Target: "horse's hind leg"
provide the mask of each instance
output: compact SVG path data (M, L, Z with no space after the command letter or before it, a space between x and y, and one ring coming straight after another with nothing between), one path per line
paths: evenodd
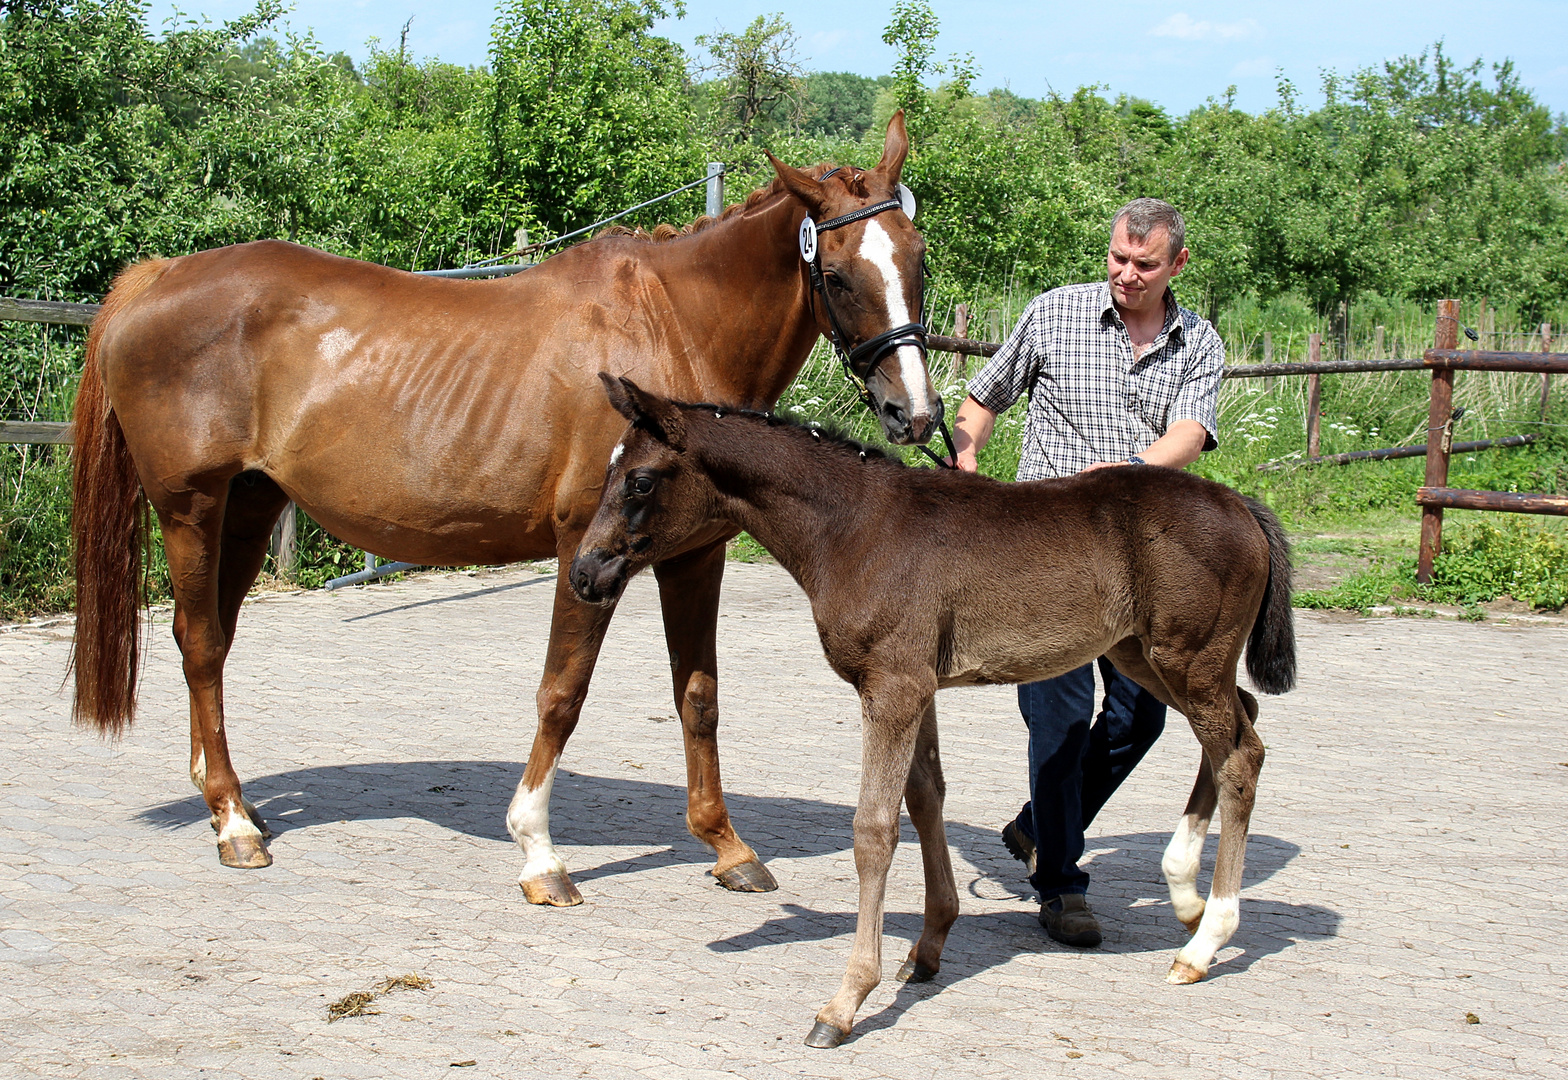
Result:
M231 481L225 510L219 566L219 617L225 640L231 648L235 637L239 611L263 564L273 527L289 498L270 478L259 472L242 473ZM198 790L204 790L206 770L204 744L193 710L192 731L191 777ZM265 840L273 835L255 806L241 795L241 804ZM215 815L213 825L217 829L221 826Z
M673 678L675 703L682 722L688 774L687 829L717 854L711 874L725 887L735 891L764 892L778 889L776 881L751 848L736 835L728 814L721 782L717 740L718 715L716 661L716 628L725 546L723 542L655 566Z
M940 759L934 699L927 707L918 736L905 793L905 802L920 839L924 874L925 902L922 933L897 975L901 981L922 982L931 979L940 970L940 957L945 941L958 913L958 897L945 830L943 811L945 784Z
M549 829L549 801L560 757L578 721L590 680L614 607L590 605L577 600L568 583L572 548L563 541L545 669L537 695L538 726L525 771L508 808L506 822L509 832L522 849L525 862L518 882L529 903L556 906L573 906L583 901L552 844Z
M229 484L227 478L210 482L193 481L191 487L176 493L149 493L157 507L175 600L174 634L182 655L184 673L189 691L193 740L192 777L199 778L203 796L212 814L221 863L235 868L260 868L271 864L262 833L247 808L228 751L225 728L222 677L237 610L246 588L234 589L239 572L224 573L225 514ZM226 623L224 600L227 596L232 610Z
M1210 894L1192 938L1178 954L1167 978L1171 983L1195 983L1205 975L1216 952L1232 937L1239 923L1239 898L1247 837L1264 750L1253 724L1256 703L1233 683L1201 705L1189 699L1189 719L1203 746L1213 777L1221 823L1218 851Z

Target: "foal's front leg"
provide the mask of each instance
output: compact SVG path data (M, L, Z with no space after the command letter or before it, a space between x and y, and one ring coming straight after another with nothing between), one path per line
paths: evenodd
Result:
M682 725L688 773L687 829L717 854L711 874L725 887L734 891L765 892L779 888L774 877L732 827L723 795L717 743L718 711L716 657L716 626L725 552L724 540L706 548L654 566L671 663L675 701Z
M862 782L854 824L854 852L859 884L859 902L856 931L851 956L839 991L818 1014L805 1043L818 1049L838 1046L849 1034L859 1007L881 978L881 943L887 873L898 841L900 802L907 781L922 719L931 707L936 682L904 678L866 679L861 686L863 725Z
M905 803L920 840L924 874L925 904L921 935L898 973L900 981L923 982L932 979L940 969L941 952L958 912L958 898L949 849L945 836L944 804L945 784L940 759L935 709L933 700L928 706L922 719L905 792Z

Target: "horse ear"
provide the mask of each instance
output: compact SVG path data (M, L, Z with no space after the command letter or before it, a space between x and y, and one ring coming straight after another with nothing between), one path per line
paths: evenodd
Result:
M780 181L788 191L804 202L811 214L820 214L825 204L824 188L821 182L807 173L781 162L769 152L765 152Z
M889 122L885 137L883 156L875 169L885 174L890 184L897 185L909 148L909 140L905 123L903 110L899 109L894 113Z
M642 428L677 452L683 451L685 447L683 418L678 407L668 400L646 391L626 377L613 377L601 372L600 377L612 405L632 423Z

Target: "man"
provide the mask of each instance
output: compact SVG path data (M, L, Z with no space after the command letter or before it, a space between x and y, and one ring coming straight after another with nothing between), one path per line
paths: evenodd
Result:
M1208 321L1177 305L1168 285L1188 263L1182 215L1161 200L1142 198L1123 206L1113 218L1107 261L1107 281L1054 289L1032 299L1006 343L972 381L954 425L958 467L973 472L998 416L1026 391L1029 397L1018 480L1031 480L1130 464L1182 469L1216 444L1216 406L1224 356L1223 342ZM1029 732L1030 800L1001 834L1010 852L1028 865L1041 902L1040 921L1053 940L1088 949L1100 945L1101 931L1086 898L1089 876L1076 865L1084 852L1084 829L1161 734L1166 706L1100 658L1105 697L1097 722L1093 712L1093 663L1051 680L1019 686L1019 704ZM1159 473L1150 469L1148 483L1159 483Z

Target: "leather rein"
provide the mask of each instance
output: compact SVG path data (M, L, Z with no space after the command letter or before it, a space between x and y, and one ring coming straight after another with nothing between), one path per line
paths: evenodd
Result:
M816 237L822 233L873 217L889 210L908 209L900 199L892 199L867 206L817 224L808 214L801 228L802 257L807 262L813 296L820 298L831 329L830 338L846 377L864 405L875 414L876 404L866 385L866 379L879 361L888 352L907 345L918 348L924 363L928 349L928 330L922 322L912 322L891 328L851 348L845 344L849 339L842 329L830 300L821 267L820 249ZM951 458L955 464L951 465L924 445L917 445L917 449L942 468L956 468L956 452L944 418L938 426ZM920 312L924 314L926 287L930 272L922 259L922 290ZM835 167L819 179L825 180L840 169Z

